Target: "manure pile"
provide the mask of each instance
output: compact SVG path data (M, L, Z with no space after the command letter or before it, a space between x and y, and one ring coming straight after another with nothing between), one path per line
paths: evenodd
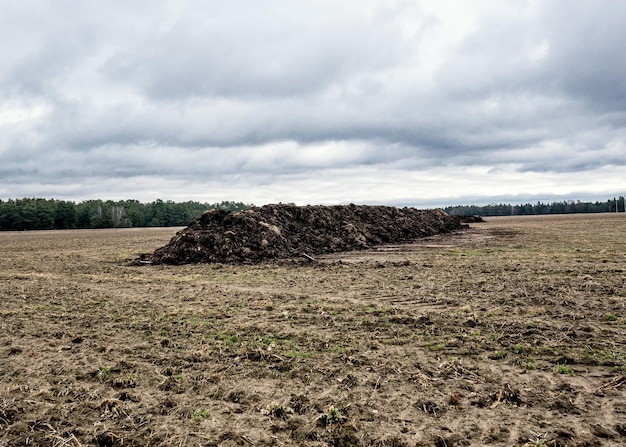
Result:
M381 206L296 206L279 204L253 208L242 211L210 210L195 220L186 228L178 232L167 245L158 249L143 259L155 264L220 263L252 263L306 255L311 256L335 252L365 249L380 244L395 243L457 230L465 227L460 219L438 210L420 210L413 208L400 208Z

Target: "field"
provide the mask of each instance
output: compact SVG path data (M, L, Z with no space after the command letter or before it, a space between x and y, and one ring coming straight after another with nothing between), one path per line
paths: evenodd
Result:
M611 446L626 445L626 215L603 214L542 217L492 218L461 233L427 238L414 243L321 257L316 263L302 259L259 265L132 266L127 260L166 244L176 229L149 229L0 233L0 446L283 446Z

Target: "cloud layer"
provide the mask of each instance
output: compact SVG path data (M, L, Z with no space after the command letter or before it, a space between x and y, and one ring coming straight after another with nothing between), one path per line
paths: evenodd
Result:
M376 1L216 1L56 2L35 3L3 0L0 23L0 171L0 198L32 196L74 199L121 198L251 202L444 204L502 198L601 197L618 193L624 188L626 101L626 6L619 2L553 1Z

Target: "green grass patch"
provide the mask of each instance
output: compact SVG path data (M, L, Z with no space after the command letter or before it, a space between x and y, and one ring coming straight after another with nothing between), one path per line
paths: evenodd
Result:
M437 343L433 343L431 344L427 344L426 346L429 350L434 351L442 351L446 349L446 345L445 344Z
M566 374L570 375L574 374L574 371L570 366L561 364L560 365L556 365L553 370L556 374Z

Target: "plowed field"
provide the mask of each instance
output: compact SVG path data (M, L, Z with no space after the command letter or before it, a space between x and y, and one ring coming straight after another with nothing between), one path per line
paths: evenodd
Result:
M489 219L465 231L355 252L321 255L315 263L302 258L255 265L204 264L132 266L128 260L167 244L177 229L150 229L0 233L0 446L284 446L609 446L626 445L626 215L577 215L565 216Z

